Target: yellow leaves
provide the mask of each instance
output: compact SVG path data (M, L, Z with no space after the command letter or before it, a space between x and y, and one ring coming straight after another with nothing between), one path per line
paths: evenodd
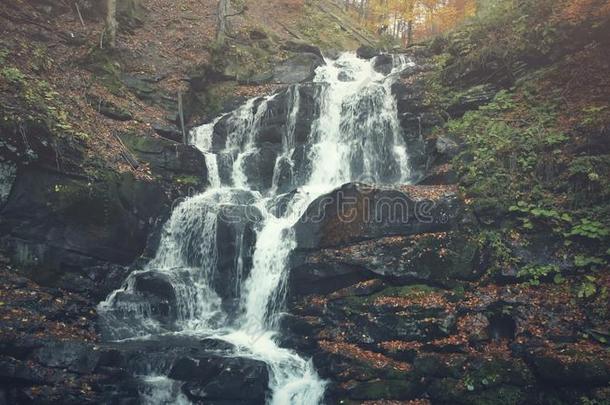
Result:
M466 18L472 16L476 13L476 0L370 0L368 7L368 12L364 13L366 17L366 24L377 29L383 29L387 32L405 38L412 34L418 39L441 33L452 28Z

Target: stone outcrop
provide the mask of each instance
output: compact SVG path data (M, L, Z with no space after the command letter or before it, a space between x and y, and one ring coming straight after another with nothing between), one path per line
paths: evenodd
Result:
M0 146L0 154L5 168L2 179L2 203L0 207L0 247L6 251L16 263L28 270L28 274L40 282L68 288L101 299L121 283L129 266L145 251L149 235L153 234L170 210L170 198L176 198L193 190L201 190L207 183L203 155L194 148L143 135L124 135L125 142L131 150L123 150L135 162L148 163L159 180L143 180L130 173L119 174L105 169L84 168L85 157L81 143L61 137L54 142L48 142L53 136L42 125L22 129L27 135L28 143L16 127L1 128L3 140Z
M374 187L356 183L350 183L326 195L320 197L311 204L295 226L297 238L297 248L303 250L342 246L359 241L389 236L409 235L450 230L459 221L461 205L454 189L450 188L419 187L385 188Z

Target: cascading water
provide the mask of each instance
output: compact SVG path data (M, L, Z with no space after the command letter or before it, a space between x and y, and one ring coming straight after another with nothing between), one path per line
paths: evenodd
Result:
M345 54L336 60L328 60L325 66L318 68L315 79L317 111L306 141L297 142L296 135L301 105L299 84L287 89L287 107L280 148L276 154L270 187L265 188L251 181L251 161L260 153L262 148L257 139L275 96L250 100L235 112L195 129L191 134L191 142L205 154L211 187L205 192L187 200L177 207L165 227L156 256L143 270L132 273L121 289L114 292L99 307L114 339L145 338L155 334L173 333L209 337L226 341L236 346L233 355L265 361L270 371L271 404L284 405L292 404L315 405L322 401L325 384L317 375L312 363L291 350L280 347L276 341L286 290L288 259L296 244L293 226L314 199L347 182L362 181L373 183L403 183L409 181L410 174L406 148L398 121L396 104L390 88L408 61L396 56L389 74L378 73L374 67L375 61L360 60L351 54ZM139 280L152 272L170 282L175 295L174 321L160 320L157 308L137 293ZM230 244L235 247L228 265L217 238L228 222L233 223ZM285 195L283 210L275 210L281 183L287 179L292 193ZM226 126L227 137L220 145L214 137L215 128L221 124ZM144 395L144 400L151 403L162 397L157 386L155 395ZM164 386L171 386L158 372L147 381L162 381ZM245 240L254 240L251 253Z

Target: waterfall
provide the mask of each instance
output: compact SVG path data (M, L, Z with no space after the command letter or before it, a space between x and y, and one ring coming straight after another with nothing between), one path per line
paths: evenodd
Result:
M285 122L269 189L252 183L251 160L264 163L263 147L258 138L263 126L272 116L271 106L278 95L252 99L236 110L192 131L190 141L205 154L210 187L207 191L188 199L178 206L165 226L156 255L144 269L131 274L120 289L112 293L99 307L100 313L109 325L112 339L145 338L155 334L176 333L220 339L236 345L233 355L264 361L268 366L270 378L271 404L280 405L296 404L315 405L323 400L325 382L318 377L311 361L277 344L279 322L286 295L288 259L296 244L293 226L314 199L345 183L355 181L388 184L408 182L410 175L408 157L391 87L408 62L404 57L395 57L389 75L375 71L375 60L362 60L351 54L344 54L336 60L327 60L325 66L318 68L313 85L317 87L315 114L307 139L298 143L296 137L301 111L301 85L291 86L286 92ZM160 311L138 291L140 279L152 273L171 284L175 295L175 322L156 315ZM289 170L288 176L291 190L285 209L278 213L274 208L284 170ZM222 146L214 137L221 125L225 127L226 137ZM143 397L149 403L165 395L157 390ZM146 378L150 381L163 381L163 386L172 387L171 383L155 374ZM226 245L235 246L231 260L226 261ZM219 238L227 238L231 243L219 243ZM304 158L296 159L298 148Z

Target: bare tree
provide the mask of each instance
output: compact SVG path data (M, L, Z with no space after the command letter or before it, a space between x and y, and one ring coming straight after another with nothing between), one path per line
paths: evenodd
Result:
M116 0L107 0L106 30L107 38L107 42L111 48L114 48L116 45L117 25L116 10Z
M228 5L228 0L219 0L218 9L218 21L217 40L218 44L222 45L225 41L227 28L227 22L229 3Z

